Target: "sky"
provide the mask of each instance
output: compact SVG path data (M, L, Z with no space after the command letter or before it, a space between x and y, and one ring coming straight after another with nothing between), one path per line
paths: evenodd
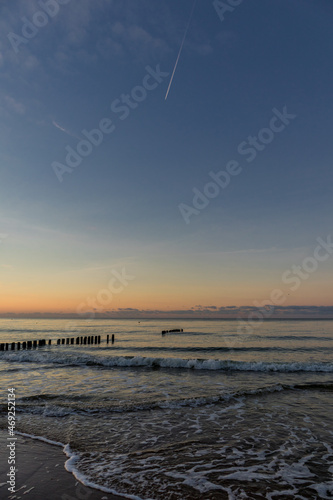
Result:
M270 317L333 317L332 174L333 3L329 0L196 1L167 99L165 97L193 5L193 0L40 0L18 0L0 3L0 316L155 317L233 317L265 314Z

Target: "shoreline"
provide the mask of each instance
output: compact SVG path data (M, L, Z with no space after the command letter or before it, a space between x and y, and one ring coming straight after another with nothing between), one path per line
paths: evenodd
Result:
M52 443L24 435L16 434L16 461L15 465L17 469L15 481L15 493L9 491L7 482L9 469L7 447L9 442L6 430L0 428L0 445L2 451L0 465L0 498L12 500L22 497L28 499L46 498L50 500L57 500L61 499L72 500L84 499L89 500L123 500L131 496L121 496L87 486L82 483L70 472L65 468L65 464L70 458L66 456L63 448L60 444Z

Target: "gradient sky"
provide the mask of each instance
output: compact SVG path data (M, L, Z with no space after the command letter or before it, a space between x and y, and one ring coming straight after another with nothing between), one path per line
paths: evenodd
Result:
M1 314L72 313L91 307L107 314L162 314L234 315L238 308L253 307L255 301L271 303L270 294L275 288L282 289L284 300L281 314L333 316L332 301L333 255L320 263L293 291L281 276L314 255L318 238L325 240L333 233L332 161L333 7L331 0L247 0L219 17L212 1L198 0L167 101L164 97L193 4L192 0L70 0L52 17L35 14L42 9L36 1L17 0L0 4L0 147L0 260ZM66 146L76 149L84 130L96 129L103 118L111 119L115 129L59 182L52 167L54 161L65 164ZM194 187L202 193L212 171L224 170L230 160L236 160L243 170L186 224L179 209L180 204L192 205ZM240 144L270 124L274 108L281 112L285 108L296 117L263 148L252 162L237 150ZM122 114L111 109L111 104L143 83L148 67L157 68L168 74L123 120ZM30 39L14 39L10 33L21 36L25 18L42 24ZM121 270L134 278L111 293L109 283Z

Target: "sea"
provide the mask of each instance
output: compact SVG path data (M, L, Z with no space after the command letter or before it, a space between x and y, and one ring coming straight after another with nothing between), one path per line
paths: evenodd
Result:
M142 320L78 320L71 324L67 319L0 319L0 343L45 339L52 339L52 345L33 349L0 351L1 401L0 428L7 429L7 389L14 388L16 396L16 432L63 446L67 469L85 484L126 498L159 500L238 499L333 499L333 321L289 320L270 320L259 324L249 333L238 333L238 322L226 320ZM57 338L100 335L102 343L91 345L56 345ZM114 334L114 344L106 342L106 336ZM184 332L160 333L178 327Z

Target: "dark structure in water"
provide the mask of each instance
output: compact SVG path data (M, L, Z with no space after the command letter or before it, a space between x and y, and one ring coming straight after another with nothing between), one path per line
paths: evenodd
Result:
M183 332L183 329L174 329L170 330L164 330L162 331L162 335L166 333L172 333Z

